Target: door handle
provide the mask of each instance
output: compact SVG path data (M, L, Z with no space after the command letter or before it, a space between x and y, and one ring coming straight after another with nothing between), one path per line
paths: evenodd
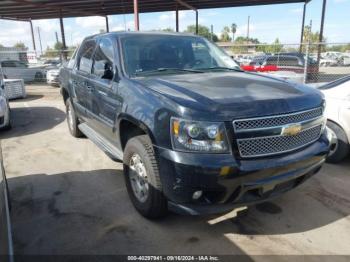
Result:
M88 92L93 92L94 90L93 86L87 83L85 83L85 86Z

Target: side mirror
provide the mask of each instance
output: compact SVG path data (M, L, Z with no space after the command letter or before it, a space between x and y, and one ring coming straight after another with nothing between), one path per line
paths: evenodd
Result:
M111 64L107 63L106 63L104 67L104 73L102 77L102 78L108 80L112 80L114 76L113 67Z

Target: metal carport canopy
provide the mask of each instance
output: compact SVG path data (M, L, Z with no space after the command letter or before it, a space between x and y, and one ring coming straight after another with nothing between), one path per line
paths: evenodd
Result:
M134 0L5 0L0 2L0 19L27 20L74 17L91 16L102 16L134 13ZM304 3L309 1L305 0L223 0L219 1L215 0L138 0L138 9L139 13L181 10L194 9L222 8L229 7L264 5L275 4L298 3Z

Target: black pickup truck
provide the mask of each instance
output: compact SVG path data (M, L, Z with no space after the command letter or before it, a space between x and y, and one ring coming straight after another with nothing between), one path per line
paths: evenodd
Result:
M236 207L261 202L281 194L299 185L319 171L329 151L329 135L325 126L324 111L325 103L320 91L297 84L241 71L236 63L218 47L204 38L192 35L169 33L157 33L117 32L92 36L85 39L68 64L60 73L62 95L66 105L69 130L73 136L78 137L84 134L116 161L123 161L126 186L132 202L137 210L146 217L153 218L164 215L168 209L187 214L204 214L230 211Z

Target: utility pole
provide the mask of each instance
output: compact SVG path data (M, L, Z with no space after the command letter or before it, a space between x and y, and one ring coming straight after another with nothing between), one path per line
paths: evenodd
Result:
M247 43L249 41L250 33L250 16L248 16L247 31Z
M211 41L213 41L213 25L211 25Z
M38 34L40 46L41 56L43 54L42 45L41 36L40 31L40 27L37 27Z
M56 38L56 43L60 42L59 41L58 38L58 34L56 30L55 34Z

